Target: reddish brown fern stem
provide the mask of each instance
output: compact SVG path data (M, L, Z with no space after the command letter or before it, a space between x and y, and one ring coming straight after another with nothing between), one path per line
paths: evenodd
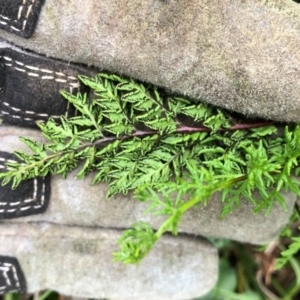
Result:
M259 123L255 123L249 124L251 123L240 124L236 124L228 128L221 128L217 131L228 131L241 130L245 130L249 129L262 127L269 126L274 124L274 122L257 122ZM213 131L209 128L205 127L192 127L182 126L177 129L177 132L200 132L205 131L203 132L208 132Z
M160 134L159 131L155 130L149 130L145 131L141 130L137 130L131 134L125 135L120 137L114 136L108 137L104 137L100 139L93 142L84 144L79 147L78 149L80 150L89 146L94 147L92 146L98 147L108 143L119 139L121 140L125 140L134 137L143 137L155 134ZM218 130L223 132L226 131L242 130L246 130L254 128L269 126L275 124L275 122L259 122L255 123L251 123L253 124L248 123L242 124L236 124L228 128L221 128ZM210 132L213 131L209 128L202 126L204 127L196 127L180 126L176 131L171 133L180 133L203 132Z
M227 131L242 130L246 130L254 128L264 127L273 125L276 122L270 121L266 122L249 123L241 124L236 124L228 128L221 128L217 131L223 131L221 132ZM212 131L210 128L206 127L198 127L180 126L180 127L176 129L175 133L182 133L201 132L208 132ZM129 136L123 138L127 138L131 136L144 136L154 134L159 134L159 131L150 130L148 131L141 131L137 130Z
M144 131L140 130L137 130L131 134L120 137L113 136L109 137L104 137L99 140L92 142L84 144L78 147L78 151L87 147L100 147L106 144L114 141L118 139L125 140L134 137L143 137L148 135L159 134L159 131L155 130ZM220 128L219 131L223 131L246 130L248 129L269 126L275 124L275 122L257 122L259 123L247 124L236 124L228 128ZM209 128L205 127L196 127L180 126L175 132L181 133L202 132L208 132L213 131ZM74 152L74 150L69 150L55 153L41 160L45 163L49 160L53 158L58 157L71 152ZM31 169L29 168L36 166L36 161L25 168Z

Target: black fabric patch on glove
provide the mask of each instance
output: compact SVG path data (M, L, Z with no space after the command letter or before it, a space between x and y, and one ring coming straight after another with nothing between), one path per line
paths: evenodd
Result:
M43 3L43 0L0 0L0 28L10 32L14 33L23 37L28 38L32 35Z
M68 117L75 115L75 110L72 105L70 106L69 102L60 95L59 90L65 90L75 94L79 91L82 92L86 89L79 81L78 74L88 74L85 69L69 65L29 53L8 48L0 48L0 117L7 124L25 127L37 128L36 121L40 120L45 121L50 117L58 120L61 115Z
M13 191L10 183L4 186L0 186L0 219L8 219L22 217L31 215L38 214L45 212L48 206L50 197L51 190L50 183L50 175L44 177L37 177L33 179L26 180L21 182L19 186ZM7 152L0 151L0 172L4 172L6 169L5 164L8 162L17 162L18 160L15 155Z
M17 259L13 257L3 256L0 255L0 294L4 294L12 292L26 293L27 288L26 287L26 283L24 275L22 270Z

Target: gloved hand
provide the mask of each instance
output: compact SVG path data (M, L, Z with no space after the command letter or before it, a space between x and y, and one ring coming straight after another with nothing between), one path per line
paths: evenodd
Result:
M23 147L17 136L29 136L42 139L35 127L35 121L63 115L69 116L75 113L59 95L58 90L64 89L74 93L85 90L76 79L78 74L94 75L99 70L47 58L42 55L98 67L120 73L163 86L172 90L241 112L281 120L298 120L296 97L298 86L292 84L298 63L293 46L298 37L291 28L299 21L296 3L284 3L280 10L276 3L265 5L260 1L239 4L228 1L207 3L196 1L143 1L126 4L120 1L44 1L27 1L0 1L0 37L24 49L0 41L0 108L3 124L0 128L0 171L7 160L15 160L12 151ZM291 194L285 195L289 211L285 214L280 207L275 207L268 218L252 214L252 207L246 202L224 220L219 220L220 200L217 194L206 208L201 207L186 214L180 226L180 233L194 234L192 236L164 237L140 266L124 266L111 262L111 254L115 249L120 230L139 220L149 221L155 229L161 222L160 218L150 220L143 213L145 206L132 200L130 196L116 196L107 202L105 196L107 187L103 184L89 186L90 178L78 182L73 172L66 180L56 177L37 178L24 183L12 192L8 185L0 188L0 292L7 292L15 289L32 292L46 288L51 288L66 294L84 297L119 299L187 299L205 294L215 284L217 276L217 252L210 244L194 235L222 237L257 244L264 244L274 238L288 220L296 197ZM282 23L286 29L274 51L274 33L278 32ZM30 49L36 54L23 50Z

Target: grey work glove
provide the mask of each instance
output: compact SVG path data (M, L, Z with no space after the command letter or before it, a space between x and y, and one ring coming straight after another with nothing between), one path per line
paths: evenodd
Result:
M292 84L299 62L292 47L298 37L293 28L299 20L296 3L268 4L263 5L263 0L240 3L230 1L214 2L192 1L140 1L138 7L134 1L125 6L123 1L58 1L46 0L43 6L41 1L0 1L0 37L25 49L34 50L34 54L0 40L0 108L3 124L0 128L0 168L4 168L5 161L14 159L11 152L22 147L17 136L30 136L40 139L35 127L35 121L63 115L69 116L75 113L59 95L58 91L63 88L72 92L85 91L76 78L78 74L94 75L98 70L47 59L42 55L98 67L138 78L240 112L281 120L298 120L296 97L298 86ZM159 218L150 220L142 213L145 207L128 196L115 196L108 202L105 198L107 187L103 185L89 186L89 178L79 182L73 173L65 180L58 177L36 178L12 191L7 187L0 187L0 231L0 293L15 290L33 292L45 288L51 288L66 294L85 297L120 299L188 299L205 294L215 284L217 276L217 254L215 249L202 239L191 236L164 237L140 266L124 266L111 262L111 253L116 250L116 241L122 228L126 228L138 220L150 221L154 229L162 222ZM201 207L185 215L180 226L180 232L196 235L221 237L259 244L266 243L278 235L283 225L287 222L296 196L287 194L288 213L284 213L280 207L275 207L268 218L252 214L252 207L246 202L225 220L219 220L220 202L217 195L206 208ZM273 37L284 24L285 30L274 50Z

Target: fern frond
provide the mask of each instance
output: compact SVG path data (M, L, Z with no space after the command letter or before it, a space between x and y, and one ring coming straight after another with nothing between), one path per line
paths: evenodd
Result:
M167 219L156 232L144 223L135 225L120 238L121 251L115 254L115 259L128 263L138 262L147 254L162 234L167 231L177 234L180 220L183 214L201 203L205 206L214 192L221 192L223 205L222 216L224 217L240 204L242 197L252 202L254 213L263 210L268 213L276 201L285 207L285 202L280 193L282 188L300 195L300 190L297 182L292 176L294 170L299 173L300 139L300 126L291 124L286 125L283 137L277 134L278 126L272 122L252 122L244 123L220 109L185 98L170 95L156 87L139 83L116 75L100 74L93 78L80 75L80 80L93 90L93 96L60 92L77 110L77 116L68 118L62 116L59 123L51 117L46 123L37 123L48 143L42 144L27 138L20 138L29 148L32 154L21 151L14 152L20 162L7 164L4 172L0 174L3 185L11 181L14 189L22 180L49 174L60 174L64 177L81 164L77 177L82 178L91 172L95 172L93 183L104 182L109 184L108 197L118 193L125 194L135 189L138 200L149 203L147 213L165 215Z

